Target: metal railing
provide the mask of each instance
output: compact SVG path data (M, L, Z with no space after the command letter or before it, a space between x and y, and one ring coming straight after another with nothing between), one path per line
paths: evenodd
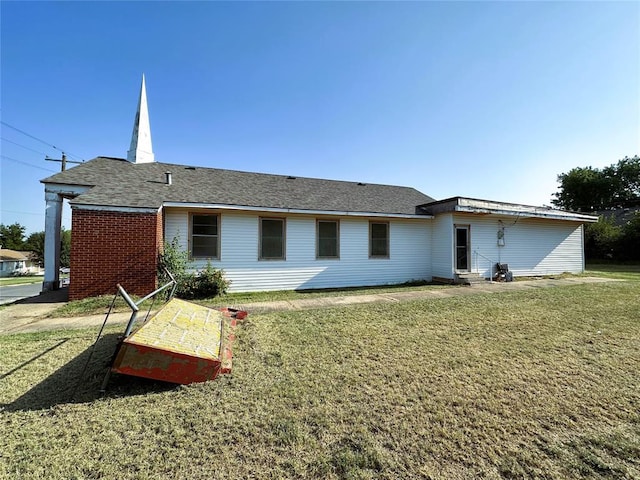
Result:
M168 297L168 301L172 298L177 286L177 282L170 272L167 269L166 272L171 280L166 284L160 287L154 291L135 302L131 298L123 287L119 284L117 284L118 291L122 297L132 310L131 316L124 333L124 339L129 336L137 318L137 315L139 311L139 307L142 303L150 298L153 298L145 317L145 322L148 317L155 303L155 299L156 295L170 287L173 287Z
M480 253L476 250L473 251L473 252L475 259L475 273L480 274L479 263L479 257L481 257L489 262L489 281L493 283L493 269L496 262L493 260Z
M79 385L83 379L94 352L97 344L100 339L110 315L115 305L118 295L120 295L132 310L132 313L122 338L125 339L130 335L137 318L141 303L153 297L153 300L149 306L144 321L147 320L155 304L156 296L163 291L171 287L171 290L166 301L169 301L173 296L177 286L177 282L171 272L165 269L165 273L170 277L170 281L137 301L134 301L120 284L117 284L117 291L106 314L105 318L96 338L81 374L80 373L79 381L74 390L73 397ZM108 370L103 380L101 387L100 392L104 393L110 377L111 369L111 365L120 346L121 340L117 347Z

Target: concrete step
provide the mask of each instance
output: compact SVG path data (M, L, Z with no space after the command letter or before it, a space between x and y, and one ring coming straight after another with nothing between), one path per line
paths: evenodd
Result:
M485 283L486 279L477 273L460 273L455 275L455 283L465 285L472 285L476 284Z

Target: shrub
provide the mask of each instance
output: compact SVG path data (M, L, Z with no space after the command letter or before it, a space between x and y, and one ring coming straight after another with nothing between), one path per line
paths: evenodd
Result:
M601 215L596 223L587 224L585 230L585 254L587 259L614 260L617 256L618 243L622 233L620 227L616 226L613 218L607 218Z
M176 290L176 295L181 298L186 299L201 299L215 297L226 293L230 282L224 278L224 274L223 270L214 268L209 262L207 266L201 271L194 273L185 273L178 278L178 286Z
M176 236L171 243L165 243L164 250L159 256L158 269L158 278L160 285L165 284L171 280L165 271L168 270L173 275L177 282L175 294L178 297L184 299L199 299L215 297L226 293L230 282L224 278L224 270L214 268L209 261L205 268L198 272L192 272L188 271L188 256L186 251L182 250L179 246L178 238Z
M170 278L166 272L169 271L177 281L181 277L187 274L188 256L187 252L181 249L179 245L179 241L178 237L174 237L171 243L165 242L163 250L159 255L158 268L157 277L158 275L158 284L163 285L169 282Z
M635 261L640 260L640 212L636 211L632 218L622 226L622 235L619 243L620 245L621 259Z

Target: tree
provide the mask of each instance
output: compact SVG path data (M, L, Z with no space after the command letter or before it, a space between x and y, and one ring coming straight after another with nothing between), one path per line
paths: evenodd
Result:
M640 245L640 211L637 211L631 219L622 226L622 235L620 239L620 246L621 258L624 260L631 260L635 261L640 260L640 249L638 248Z
M560 190L554 194L553 204L561 208L577 211L589 212L625 206L640 204L640 157L636 155L632 158L627 157L601 170L593 167L575 167L567 173L560 174L557 178L560 185Z
M624 225L616 224L612 210L627 207L640 207L640 156L626 157L602 170L590 167L575 167L567 173L558 175L560 190L554 194L553 204L564 209L586 212L598 211L602 214L597 222L585 226L585 254L587 259L632 260L640 260L640 213L636 212L635 216ZM633 208L628 209L633 212Z
M70 267L71 240L71 230L68 230L63 227L62 226L61 235L60 263L60 267Z
M614 174L616 181L616 192L618 195L617 201L623 206L636 205L640 200L640 157L636 155L632 158L626 157L617 163Z
M45 231L43 231L33 233L29 236L24 244L24 249L34 252L36 260L41 266L45 266L44 259ZM67 230L63 226L61 231L60 266L63 267L70 267L71 234L71 230Z
M22 250L24 245L24 241L25 227L16 222L16 223L7 226L3 224L0 224L0 245L4 248L12 250Z
M44 266L44 253L45 235L44 231L31 233L24 244L25 250L32 251L35 256L35 260L40 266Z
M554 194L556 198L552 200L552 203L557 206L568 210L588 212L605 208L613 202L613 196L615 188L614 184L610 176L599 170L591 167L576 167L566 173L558 175L558 182L561 184L560 191Z
M601 215L596 223L591 223L586 225L584 234L585 240L585 255L588 259L609 260L617 260L619 244L622 233L622 229L616 225L613 217L607 218Z

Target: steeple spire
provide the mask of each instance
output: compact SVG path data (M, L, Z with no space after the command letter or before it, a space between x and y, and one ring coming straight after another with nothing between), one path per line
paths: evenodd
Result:
M148 110L145 83L145 78L143 73L138 106L133 129L130 148L127 155L128 161L135 163L147 163L154 162L154 154L152 148L151 134Z

